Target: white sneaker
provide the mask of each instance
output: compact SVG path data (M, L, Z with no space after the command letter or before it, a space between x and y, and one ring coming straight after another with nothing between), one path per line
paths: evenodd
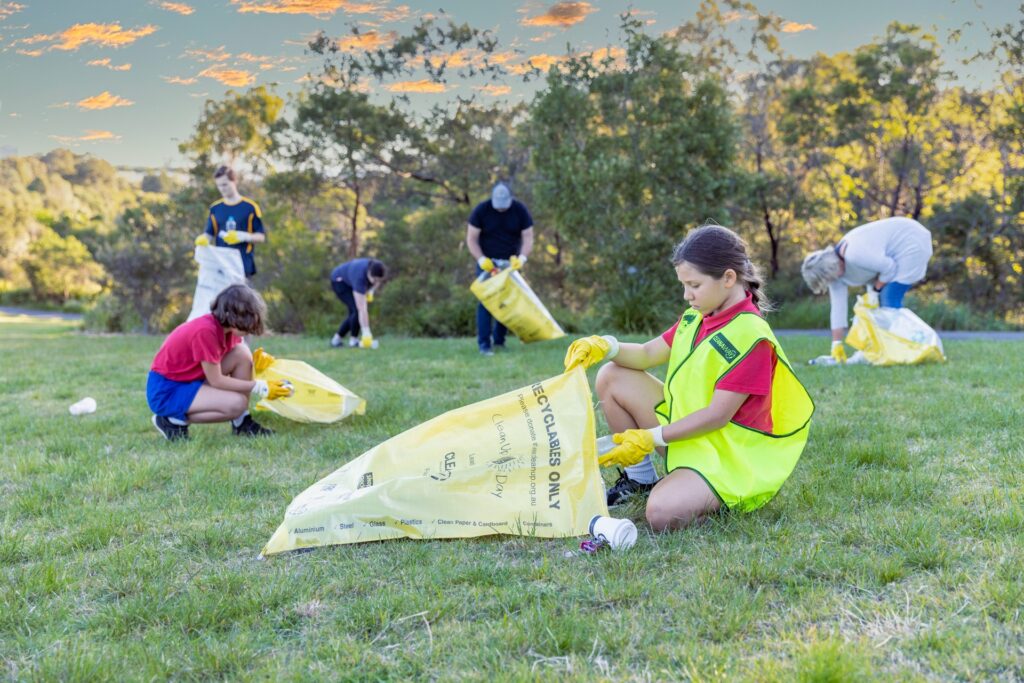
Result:
M336 332L330 340L330 345L335 348L341 347L344 343L342 338Z
M350 337L348 343L348 347L350 348L354 348L359 347L359 339L355 337Z

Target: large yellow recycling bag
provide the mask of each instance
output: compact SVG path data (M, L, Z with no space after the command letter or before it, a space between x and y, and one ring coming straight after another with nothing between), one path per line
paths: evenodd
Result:
M508 267L493 277L475 280L470 289L489 312L525 343L548 340L563 337L565 333L519 272Z
M941 362L945 360L942 342L935 330L907 308L892 308L870 307L866 305L865 294L857 297L854 309L854 321L845 340L852 347L860 350L872 365L916 364L931 361Z
M271 555L300 548L400 538L433 539L505 534L545 537L586 535L590 520L596 515L608 515L604 489L597 462L594 415L585 370L580 369L438 416L376 446L302 492L288 506L284 520L261 553Z
M256 379L270 380L285 379L292 383L294 390L293 396L270 401L263 399L256 405L256 409L270 411L297 422L331 423L342 419L353 413L360 415L365 414L365 401L323 373L302 361L277 358L268 368L256 373Z

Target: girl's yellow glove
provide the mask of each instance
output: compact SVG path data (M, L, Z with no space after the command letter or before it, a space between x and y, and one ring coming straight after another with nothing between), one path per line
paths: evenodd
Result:
M617 339L611 336L596 336L596 335L575 340L568 349L564 361L564 368L566 373L580 365L586 369L606 358L610 360L617 355L619 347Z
M194 242L196 246L210 246L211 242L210 237L207 233L203 233L195 238Z
M634 465L640 462L658 446L666 446L661 434L663 428L658 427L651 429L631 429L612 435L612 441L618 445L599 458L598 462L601 467L616 466L626 467Z
M253 363L255 372L258 373L262 372L271 366L276 360L274 356L264 351L262 347L259 347L253 353Z

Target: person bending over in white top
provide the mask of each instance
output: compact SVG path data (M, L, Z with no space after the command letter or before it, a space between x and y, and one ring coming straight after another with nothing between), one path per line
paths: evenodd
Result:
M839 363L846 363L846 353L842 341L847 333L848 309L848 286L867 286L869 302L885 307L902 308L904 296L911 286L924 278L932 252L931 235L928 229L915 220L905 217L891 217L862 225L848 232L838 244L808 254L803 262L801 270L804 279L814 294L822 294L828 289L831 301L832 358Z

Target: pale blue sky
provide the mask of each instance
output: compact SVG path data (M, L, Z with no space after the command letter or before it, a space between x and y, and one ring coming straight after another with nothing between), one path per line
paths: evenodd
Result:
M423 3L413 0L80 0L0 0L0 153L36 154L62 145L125 165L178 165L177 141L191 132L206 98L220 97L231 83L276 84L280 94L299 89L298 79L315 67L316 61L303 54L306 37L321 29L340 37L356 24L364 31L403 32L424 14L444 11L455 20L494 31L503 49L518 49L510 65L536 55L564 56L567 42L584 51L618 44L618 14L631 6L656 34L675 27L694 13L698 0L660 0L563 2L561 11L551 11L557 3L536 1ZM990 65L959 66L955 59L987 44L988 27L1018 20L1019 0L861 0L855 3L826 0L761 0L759 8L790 21L793 32L783 34L784 48L798 57L849 50L881 34L891 20L923 25L944 41L949 29L965 27L961 46L947 52L947 61L966 85L991 84L993 77ZM499 96L476 90L482 83L455 83L447 93L408 95L419 106L461 94L513 100L530 97L534 88L513 77L504 83L511 91ZM378 89L379 97L390 97L389 91Z

